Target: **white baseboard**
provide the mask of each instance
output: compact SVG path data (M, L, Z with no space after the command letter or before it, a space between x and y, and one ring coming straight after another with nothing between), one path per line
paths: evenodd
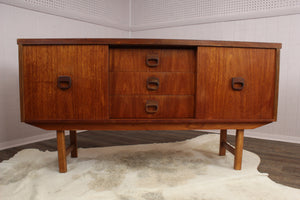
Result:
M245 137L260 139L276 141L292 143L295 143L300 144L300 137L287 136L283 135L273 135L265 133L245 131ZM218 133L221 131L219 130L205 130L205 132L209 132ZM228 130L228 134L231 135L235 135L235 130ZM201 130L199 131L204 131L202 130Z
M0 143L0 150L6 149L19 146L28 144L45 140L52 139L56 137L56 132L54 131L52 132L50 132L41 134L34 136L18 139L5 142Z
M9 141L0 143L0 150L2 150L15 147L24 145L28 144L42 141L56 138L56 132L54 131L48 132L34 136ZM80 131L77 131L78 133L84 131L84 130ZM69 134L67 130L66 133L67 136Z
M287 136L283 135L273 135L265 133L255 132L251 132L253 131L246 133L245 132L245 137L261 139L277 141L292 143L296 143L300 144L300 137Z

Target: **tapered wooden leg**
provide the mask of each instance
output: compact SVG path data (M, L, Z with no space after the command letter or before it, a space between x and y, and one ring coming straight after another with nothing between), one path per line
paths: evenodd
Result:
M238 129L240 130L236 130L236 140L235 151L234 168L236 170L241 170L242 162L243 147L244 141L244 130L242 129Z
M226 155L226 151L225 144L227 141L227 131L226 129L222 129L220 132L220 142L219 151L219 155L222 156Z
M78 157L78 152L77 147L78 149L77 142L77 134L75 130L70 130L70 145L73 146L74 144L74 147L72 151L71 152L71 157Z
M57 130L57 145L58 157L59 171L60 173L64 173L67 172L67 168L66 153L65 137L65 133L64 130Z

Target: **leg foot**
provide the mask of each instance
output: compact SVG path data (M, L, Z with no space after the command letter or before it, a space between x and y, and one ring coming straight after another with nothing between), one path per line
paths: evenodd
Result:
M244 130L242 129L238 130L236 130L236 141L234 164L234 169L237 170L241 170L242 162L243 147L244 139Z
M75 130L70 130L70 145L74 145L74 149L71 151L71 157L76 158L74 157L78 157L78 152L77 148L78 150L77 141L77 134Z
M63 173L67 172L67 168L66 153L65 136L65 132L62 130L57 130L57 147L58 155L59 171L61 173Z
M226 151L225 144L227 141L227 131L228 130L224 129L220 131L220 142L219 151L219 155L222 156L226 155Z

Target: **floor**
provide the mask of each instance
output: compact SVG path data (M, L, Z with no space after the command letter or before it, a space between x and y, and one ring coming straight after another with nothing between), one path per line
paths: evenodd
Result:
M244 148L259 155L261 159L261 162L258 168L260 172L268 173L270 178L276 182L292 187L300 189L300 144L296 144L281 142L264 140L249 138L245 138ZM87 131L78 134L78 146L83 148L92 147L100 147L120 145L128 145L139 144L156 143L180 141L196 137L207 133L196 131L122 131ZM23 149L30 148L36 148L43 151L47 150L52 151L56 151L56 142L55 138L50 140L44 141L18 147L8 149L0 151L0 162L11 158L14 154ZM234 144L234 136L228 136L228 141Z

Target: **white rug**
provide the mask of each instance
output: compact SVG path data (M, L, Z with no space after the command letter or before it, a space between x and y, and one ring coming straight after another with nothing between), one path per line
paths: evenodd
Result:
M282 200L286 199L293 200L300 199L300 190L277 184L269 179L266 174L261 174L256 170L260 160L258 156L250 152L244 151L242 171L233 171L233 156L229 153L224 157L218 156L219 135L210 134L182 142L172 143L143 145L123 146L100 148L79 149L79 158L75 159L68 158L68 172L64 174L58 173L57 160L57 152L43 152L34 149L24 150L18 153L12 159L0 163L0 200L65 200L69 199L92 200L213 200L233 199L242 200Z

